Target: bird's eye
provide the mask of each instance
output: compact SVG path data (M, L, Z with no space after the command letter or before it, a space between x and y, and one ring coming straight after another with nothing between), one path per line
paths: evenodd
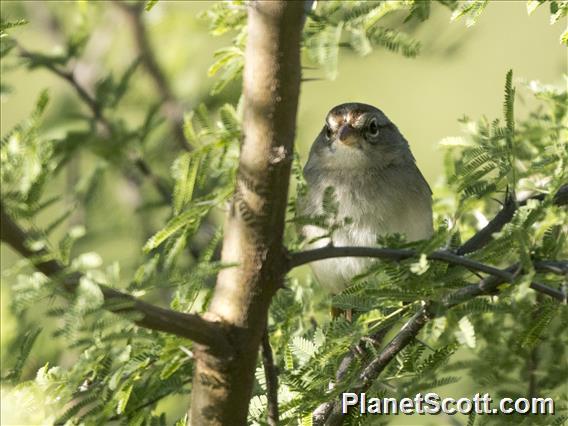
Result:
M331 139L333 133L331 128L327 125L325 127L325 136L327 140Z
M372 119L369 123L367 131L367 134L372 137L374 137L378 136L379 132L379 128L376 119Z

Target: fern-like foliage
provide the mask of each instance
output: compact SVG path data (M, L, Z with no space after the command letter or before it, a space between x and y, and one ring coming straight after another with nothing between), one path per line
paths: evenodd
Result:
M420 52L420 43L409 34L396 28L384 26L380 24L385 17L399 14L403 20L417 19L421 21L428 19L431 1L414 0L404 1L353 1L348 4L339 1L317 2L305 2L312 7L307 9L303 41L303 49L306 55L305 66L317 65L322 68L326 77L332 79L336 77L340 48L349 48L362 55L366 55L372 52L374 48L381 47L408 57L414 57ZM219 35L229 32L236 34L231 47L218 50L215 54L216 61L209 70L210 75L221 74L213 89L216 94L242 73L246 38L246 3L239 0L217 4L203 15L209 20L212 34ZM457 2L441 2L441 4L454 9Z
M388 247L411 247L423 253L446 248L472 233L476 224L475 208L488 217L496 210L494 199L508 194L523 199L530 195L541 194L542 201L533 200L517 210L512 219L492 241L473 255L476 259L502 267L518 261L524 270L533 272L514 285L503 285L499 301L491 297L479 298L437 314L441 316L428 324L415 342L403 350L381 375L379 381L367 392L368 396L400 398L462 384L464 375L473 377L479 389L492 389L496 398L513 395L524 396L528 390L527 383L533 380L541 395L556 395L562 407L566 398L560 390L556 374L566 375L566 363L561 363L552 368L544 367L542 363L555 353L567 336L557 336L567 309L557 303L536 298L527 286L531 279L542 280L556 288L562 288L563 277L534 271L533 262L544 258L566 259L566 246L559 236L566 223L566 210L552 206L552 196L567 179L565 170L558 167L566 163L566 91L531 83L528 88L542 105L525 120L517 120L514 113L515 93L513 75L509 72L505 77L504 112L502 120L463 121L468 130L467 137L444 140L449 149L446 160L448 181L455 191L458 222L444 221L430 241L408 244L399 236L384 236L378 243ZM272 331L279 336L274 342L281 371L281 394L287 395L282 407L285 424L301 423L321 402L332 400L358 383L358 374L365 363L378 353L379 348L364 338L386 327L400 328L423 300L441 301L450 291L479 281L479 277L464 269L428 261L376 262L366 273L354 278L352 285L331 299L333 306L354 311L355 319L351 324L340 318L292 330L277 298ZM358 343L358 354L339 381L335 376L346 353ZM345 419L346 424L376 424L371 420L354 414ZM324 210L333 218L333 190L329 188ZM331 230L334 224L323 215L318 224ZM256 415L266 408L264 400L258 400ZM497 422L519 422L519 417L502 419L500 415ZM546 424L550 417L534 419L535 424ZM484 416L475 417L475 425L488 421ZM310 312L313 303L303 311ZM538 359L536 367L530 359ZM549 157L543 165L542 156Z

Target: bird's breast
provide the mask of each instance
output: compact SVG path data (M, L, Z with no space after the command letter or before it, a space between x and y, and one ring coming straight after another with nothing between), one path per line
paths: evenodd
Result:
M308 182L308 192L305 199L299 203L300 215L315 216L323 214L323 195L329 186L333 187L336 202L338 207L337 215L327 223L341 225L332 233L331 237L320 238L330 233L327 229L313 225L307 225L302 228L302 233L308 241L307 248L317 248L332 244L336 246L376 246L378 237L382 235L396 233L405 234L409 241L427 238L432 234L432 223L431 200L428 188L415 188L402 181L397 181L395 177L373 175L369 176L353 176L342 179L327 179L324 174L316 181ZM355 275L362 273L372 264L372 260L363 258L337 258L314 262L311 267L319 282L333 292L341 291Z

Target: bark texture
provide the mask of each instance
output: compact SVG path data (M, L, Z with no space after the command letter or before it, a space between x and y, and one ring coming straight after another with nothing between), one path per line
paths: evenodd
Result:
M241 148L239 167L235 191L226 220L222 254L222 262L239 265L223 270L219 275L212 302L207 317L223 326L234 350L222 356L212 353L204 346L195 345L196 365L193 383L191 414L191 425L245 425L260 342L265 329L268 309L272 297L281 286L286 269L285 253L282 241L295 131L300 82L300 46L303 9L303 2L261 1L248 3L248 39L246 51L244 77L244 137Z

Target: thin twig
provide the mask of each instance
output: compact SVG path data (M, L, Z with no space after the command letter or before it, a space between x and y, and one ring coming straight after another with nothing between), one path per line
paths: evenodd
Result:
M265 330L262 340L262 354L264 371L265 375L267 395L267 423L271 426L277 426L279 422L278 390L278 373L274 362L272 349L270 344L268 330Z
M538 361L539 357L538 355L539 345L534 345L530 352L528 356L526 369L528 374L528 385L527 398L531 400L537 396L538 389L537 384L537 377Z
M299 252L289 254L289 269L294 268L312 262L327 259L341 257L366 257L383 259L395 261L400 261L412 258L417 258L422 254L414 250L408 249L376 248L374 247L360 247L356 246L342 247L327 246L325 247ZM430 260L441 261L450 264L464 267L468 269L485 273L499 278L504 282L513 283L516 279L516 275L508 270L504 270L443 250L431 252L427 257ZM566 302L566 295L559 290L545 286L544 284L533 282L529 285L533 289L548 295L562 302Z
M188 314L159 307L148 303L104 285L98 285L104 297L103 308L114 313L124 315L139 326L146 328L169 333L186 338L209 347L213 351L228 354L232 352L232 347L225 336L220 324L207 320L197 314ZM29 237L11 218L5 210L3 203L0 203L0 210L1 228L0 240L6 243L21 255L31 261L37 269L58 284L68 293L74 294L82 277L80 273L67 273L63 265L54 259L53 255L46 250L32 251L28 246Z
M407 322L396 335L385 347L362 371L359 375L358 384L345 392L361 393L366 391L378 377L394 357L409 344L414 341L416 336L429 321L441 315L448 309L466 302L478 296L493 294L503 282L499 277L489 276L479 282L454 291L437 304L426 302ZM313 413L313 425L331 425L336 426L342 424L345 416L342 412L340 401L329 401L320 405Z
M519 265L515 265L503 270L463 257L462 255L479 249L491 241L493 233L497 232L511 220L518 205L525 205L527 200L517 203L508 197L502 209L493 220L460 248L456 254L445 251L432 252L427 258L490 274L478 283L461 288L449 294L437 305L438 309L434 310L431 303L426 303L405 325L393 339L380 353L375 359L364 368L359 377L359 384L350 391L357 393L364 392L380 374L392 359L405 347L413 341L423 327L429 320L438 316L445 310L465 302L481 295L494 294L501 283L514 281L519 270ZM414 250L359 247L329 247L289 254L289 269L314 261L337 257L371 257L399 261L410 258L415 258L421 255ZM313 411L313 421L315 425L340 425L345 418L337 401L326 401ZM568 269L567 261L537 261L534 266L539 271L560 274L565 274ZM539 292L550 296L565 303L567 296L561 291L533 281L529 286ZM568 185L563 185L554 198L555 205L566 205L568 201ZM353 358L351 351L344 357L336 376L344 376ZM537 195L533 199L544 199L544 195Z
M493 234L500 231L504 225L511 221L517 208L526 205L529 200L542 200L546 197L542 194L540 194L518 202L511 195L507 195L502 208L496 216L483 228L458 248L455 254L462 255L467 254L478 250L485 246L492 240ZM557 192L554 197L554 204L560 206L568 204L568 184L564 184Z
M340 363L335 375L335 381L330 388L334 389L345 377L357 355L362 349L363 339L353 346L340 362ZM314 424L323 423L333 408L335 401L328 401L323 403L315 409L312 415ZM373 347L380 348L381 344L388 333L394 325L394 322L383 327L365 340L371 340Z
M459 248L455 256L448 252L434 252L427 258L465 267L471 270L489 273L489 277L482 279L478 285L471 285L453 292L444 299L442 305L447 309L481 295L494 293L500 283L514 279L520 265L514 265L503 271L462 257L462 255L480 249L491 241L493 233L497 232L510 221L519 205L525 205L527 200L517 203L507 196L502 209L490 223ZM432 314L424 307L412 317L396 336L362 372L360 378L363 388L368 387L394 357L415 338ZM410 250L399 250L375 248L335 247L330 246L319 249L289 254L289 269L293 268L309 262L340 256L351 256L374 257L398 261L418 256L420 254ZM341 424L344 418L337 401L328 401L321 404L313 411L313 421L315 425L332 425ZM534 265L537 271L561 274L568 273L568 261L537 261ZM548 295L566 303L566 296L562 291L534 282L530 286L535 290ZM344 377L354 358L354 352L352 349L342 360L336 374L337 383ZM568 201L568 185L563 185L554 198L555 205L566 205ZM532 198L542 200L545 196L539 195ZM360 387L354 392L361 392Z
M108 137L112 131L110 124L103 115L101 106L96 101L79 83L72 72L63 69L48 61L37 61L42 55L31 52L16 42L20 57L28 60L47 69L70 84L80 98L87 106L96 120L102 125L107 133L106 137Z
M417 311L410 320L403 326L399 332L385 347L379 354L379 355L368 364L359 375L359 385L347 391L357 393L365 392L388 364L400 351L413 341L415 337L428 321L430 318L426 307ZM345 416L342 412L341 404L336 401L331 404L328 401L316 409L317 417L313 416L313 425L339 425L343 423Z
M102 106L97 101L77 80L73 72L63 69L48 61L44 61L38 60L42 55L32 52L17 44L20 57L30 61L34 62L50 71L65 81L72 87L83 102L89 109L95 121L100 127L101 136L107 139L111 138L114 132L112 124L104 114ZM172 197L170 190L163 180L154 173L144 159L137 155L131 157L131 160L139 171L152 182L164 200L169 203Z
M536 261L533 265L537 271L546 273L550 273L558 275L564 275L568 274L568 260L559 260L555 261Z
M160 66L155 55L149 39L146 26L142 16L143 8L143 3L128 4L120 0L113 0L114 4L124 11L129 21L132 30L134 42L143 66L154 83L162 101L162 113L169 123L174 137L177 143L181 148L190 151L192 147L185 138L183 130L183 107L175 95L167 78L165 73Z

